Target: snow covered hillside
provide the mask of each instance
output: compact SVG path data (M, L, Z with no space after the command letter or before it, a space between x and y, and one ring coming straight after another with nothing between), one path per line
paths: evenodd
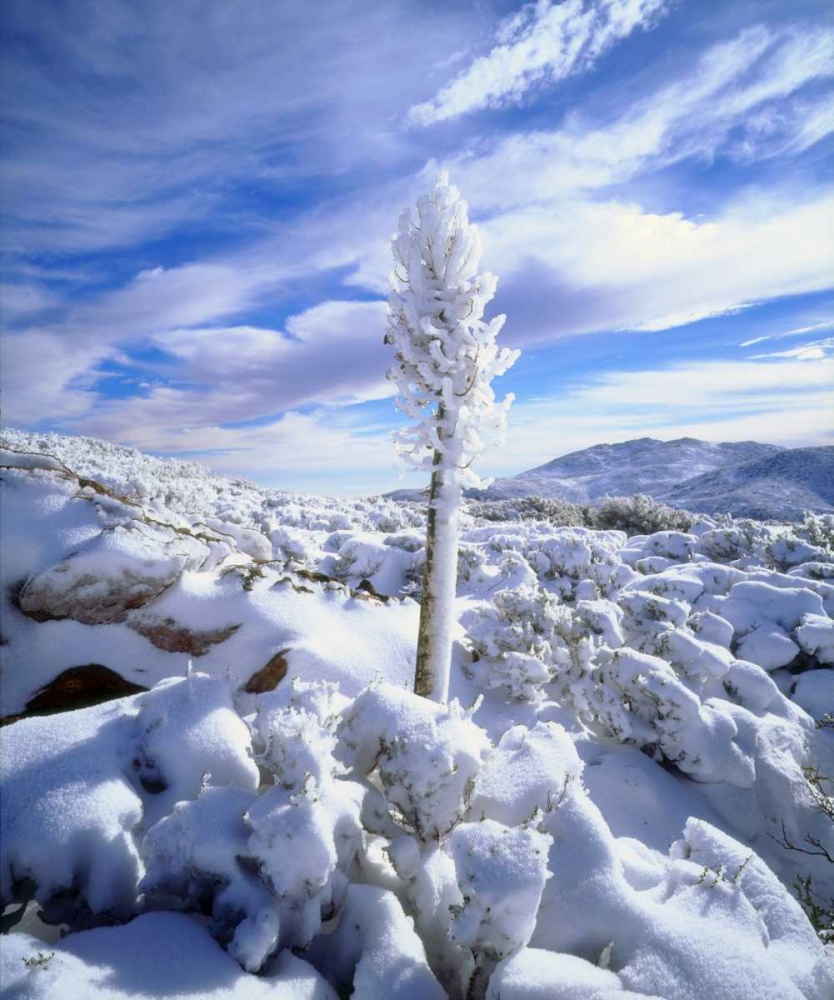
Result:
M686 480L702 474L768 457L781 451L777 446L752 442L739 442L715 444L690 438L668 441L642 438L612 445L603 444L562 456L544 465L507 479L496 480L490 491L507 497L536 494L578 503L596 501L605 496L628 496L641 493L655 497Z
M805 510L820 512L834 510L834 446L785 450L758 460L732 465L692 478L656 495L658 499L672 506L694 510L725 511L741 517L798 519Z
M421 507L382 498L348 501L283 493L87 439L7 432L0 458L2 572L0 877L5 913L0 968L5 996L255 997L378 1000L486 997L495 1000L703 1000L828 1000L834 993L834 515L780 525L715 518L645 535L462 515L451 704L444 706L411 695L425 526ZM104 683L123 696L101 703Z
M643 494L675 508L762 519L797 520L805 510L822 513L834 510L834 447L791 449L753 442L711 443L690 438L668 441L644 438L613 445L603 444L565 455L537 468L495 482L485 491L470 491L468 495L491 501L537 496L577 504L598 503L604 496L621 497ZM400 490L388 495L403 500L419 500L419 490Z

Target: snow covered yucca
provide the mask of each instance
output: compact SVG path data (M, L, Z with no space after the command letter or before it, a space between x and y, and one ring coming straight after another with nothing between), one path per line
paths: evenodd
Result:
M418 200L416 221L410 209L403 212L392 247L395 261L389 305L389 328L385 341L395 348L395 362L388 374L400 391L397 407L416 423L397 433L398 448L410 465L432 472L423 594L415 691L444 702L448 695L452 624L458 537L458 516L462 487L483 485L471 465L485 447L501 438L512 394L496 405L491 379L504 373L517 359L519 352L499 348L495 340L505 321L504 315L484 322L484 309L495 293L497 278L488 272L478 273L481 251L478 229L468 221L468 207L443 171L431 192Z

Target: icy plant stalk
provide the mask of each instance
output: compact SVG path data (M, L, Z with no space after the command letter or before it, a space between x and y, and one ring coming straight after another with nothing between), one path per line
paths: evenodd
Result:
M447 700L450 668L458 540L458 514L462 488L482 484L471 467L474 460L488 445L501 440L512 395L497 405L490 382L513 364L519 352L499 348L495 341L506 317L483 321L484 307L493 297L498 279L486 272L478 273L481 249L477 228L468 221L468 207L443 171L431 192L418 201L416 220L409 208L400 217L399 232L391 244L395 260L386 342L395 348L395 361L387 375L399 386L398 408L415 422L397 435L398 450L411 465L431 472L424 583L418 641L415 692L441 702Z

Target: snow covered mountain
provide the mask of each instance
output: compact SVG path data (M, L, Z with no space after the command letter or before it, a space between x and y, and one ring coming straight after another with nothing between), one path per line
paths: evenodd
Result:
M485 500L505 500L533 496L579 504L594 504L606 496L631 496L640 493L676 508L709 513L728 513L738 517L796 520L806 509L820 514L834 510L834 447L791 449L754 442L711 443L687 437L671 441L643 438L612 445L603 444L564 455L546 464L512 477L497 479L487 490L469 491L467 495ZM421 498L421 490L402 490L388 495L397 500L415 500Z
M655 498L676 507L709 512L726 512L738 517L797 519L806 510L821 512L834 510L834 446L786 450L738 465L732 465L694 477L663 493L654 493Z
M656 497L673 487L696 476L770 457L783 450L776 446L751 442L738 442L715 444L691 438L663 441L650 438L641 438L613 445L603 444L562 456L544 465L509 478L496 480L484 496L494 499L535 495L577 503L592 502L606 496L627 496L643 493Z

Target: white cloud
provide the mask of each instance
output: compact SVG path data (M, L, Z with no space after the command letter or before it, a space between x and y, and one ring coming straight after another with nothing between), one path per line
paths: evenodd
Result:
M693 221L677 213L658 215L643 212L638 206L611 202L578 202L558 208L536 207L503 213L485 224L489 263L500 275L508 297L499 299L499 307L509 315L508 328L517 339L543 340L574 333L618 329L663 330L738 309L749 303L829 288L834 270L834 241L818 220L834 213L834 190L820 193L809 192L807 200L794 205L778 194L748 198L713 220ZM514 319L513 304L536 297L536 316L519 311L520 327Z
M529 88L542 81L554 83L574 73L589 69L608 49L637 29L651 27L668 4L668 0L568 0L558 3L541 0L534 4L529 4L502 26L498 35L499 44L486 55L477 59L431 99L410 108L409 119L415 125L427 125L482 109L518 103Z
M832 443L832 428L822 415L834 408L834 360L809 364L792 359L764 361L703 362L635 371L616 371L603 374L554 398L516 403L511 411L507 445L499 452L486 456L482 468L487 475L507 475L533 468L561 454L596 444L649 436L665 439L687 436L713 441L754 440L792 446ZM151 451L193 454L222 473L244 475L267 485L299 491L323 491L350 494L387 491L399 485L418 485L416 476L404 480L387 430L362 418L361 411L324 409L311 414L290 413L266 425L236 428L221 427L206 420L193 427L188 421L196 413L189 408L177 411L177 394L171 393L164 415L157 404L146 412L135 408L131 414L97 410L97 417L85 424L83 430Z
M765 335L757 337L744 341L739 346L745 348L769 340L787 338L834 327L834 319L821 322L792 329L784 332Z
M158 333L152 341L175 360L147 362L144 369L151 374L176 380L175 384L148 384L146 393L128 398L112 398L92 406L90 397L80 397L67 414L73 431L155 449L171 449L171 439L182 440L182 428L188 428L188 440L217 438L217 426L271 418L305 405L340 406L384 398L393 392L384 375L391 359L382 342L386 313L384 302L324 302L288 320L285 333L256 327L178 328ZM50 411L59 405L67 389L64 381L49 381L37 398L40 404L51 393ZM12 407L11 420L32 419L28 409L24 418Z
M9 282L3 282L0 286L0 325L5 328L23 319L28 319L60 303L59 297L42 285L27 283L16 284Z
M826 338L822 340L807 343L791 349L763 354L752 355L752 359L787 358L802 361L821 361L831 356L834 351L834 338Z
M96 395L90 389L91 374L108 353L108 347L91 344L76 344L70 339L34 329L21 333L5 333L0 340L0 366L3 372L2 394L4 422L22 425L37 425L47 417L54 420L68 419L82 415L95 405Z
M270 196L307 178L335 175L387 159L395 163L404 151L393 123L425 87L426 70L413 53L431 50L440 61L458 51L471 29L472 12L450 5L425 17L418 0L386 0L385 4L328 0L326 14L306 4L251 0L241 4L195 0L135 5L127 0L109 0L106 5L76 3L57 10L49 0L4 5L4 24L10 43L4 47L3 78L6 123L0 178L7 216L0 237L10 252L73 252L132 246L209 220L212 235L257 231L263 221L234 198L241 180Z
M177 368L178 376L206 387L207 394L193 395L196 410L212 408L211 396L227 397L230 390L237 389L237 406L223 418L227 422L256 418L311 403L355 403L392 395L392 386L384 377L390 358L382 343L388 307L382 302L325 301L286 321L286 332L251 327L201 328L175 329L155 336L154 343L185 363Z

